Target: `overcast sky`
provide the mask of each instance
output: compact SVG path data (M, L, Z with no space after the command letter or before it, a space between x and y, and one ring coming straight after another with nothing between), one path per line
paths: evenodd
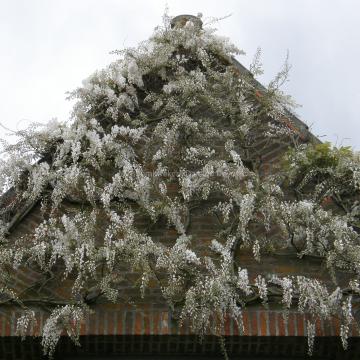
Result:
M66 92L81 85L81 81L97 69L102 68L116 58L108 53L113 50L133 46L150 36L155 26L160 25L167 2L171 15L203 13L205 18L232 15L216 25L219 34L229 37L235 44L247 53L238 60L248 66L258 46L262 48L265 74L260 80L266 84L280 69L288 49L292 66L289 83L283 88L303 106L297 110L298 116L311 127L313 133L323 140L329 140L339 145L350 145L360 151L360 120L358 108L360 104L360 66L360 2L356 0L214 0L152 0L0 0L0 123L11 129L24 129L29 122L45 122L55 117L66 121L72 104L65 100ZM4 138L6 131L0 129L0 136Z

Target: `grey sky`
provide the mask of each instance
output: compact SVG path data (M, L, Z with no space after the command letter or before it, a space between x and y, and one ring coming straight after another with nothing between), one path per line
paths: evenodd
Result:
M303 106L296 111L301 119L311 126L314 134L338 144L351 145L360 151L360 118L358 114L360 99L359 79L360 75L359 61L360 57L360 2L356 0L223 0L219 1L201 0L157 0L150 1L126 0L0 0L0 122L11 129L22 129L30 122L45 122L54 117L63 120L67 119L72 104L65 100L65 92L71 90L80 85L82 80L95 70L103 67L116 58L109 51L135 45L150 36L154 27L160 23L167 2L171 15L202 12L205 18L233 15L216 25L219 34L230 37L233 42L248 54L239 58L244 65L248 65L258 45L262 48L265 74L260 80L266 84L280 68L289 49L291 65L290 82L283 88ZM0 136L4 137L6 132L0 129Z

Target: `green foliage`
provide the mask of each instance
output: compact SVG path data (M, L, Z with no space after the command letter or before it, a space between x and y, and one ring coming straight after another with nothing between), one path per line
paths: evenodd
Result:
M290 191L294 191L295 195L298 200L309 199L316 202L317 204L338 214L342 214L346 216L348 224L352 226L358 232L360 228L360 208L359 204L360 196L360 159L359 154L355 152L349 147L336 147L327 142L319 144L312 144L302 145L296 148L290 149L285 156L282 163L282 167L284 174L284 182Z
M353 153L350 147L342 147L338 148L333 146L330 142L320 143L321 144L308 145L305 150L298 162L299 171L306 173L314 169L321 169L332 168L337 166L341 160L345 159L349 159L353 157ZM291 170L294 159L299 150L298 148L290 148L285 158L284 165L284 170L287 171Z
M350 147L342 147L338 148L325 141L326 143L301 145L288 151L283 160L282 167L287 185L295 189L298 197L305 198L314 198L320 203L327 197L343 197L356 196L359 189L359 158L358 154L352 151Z

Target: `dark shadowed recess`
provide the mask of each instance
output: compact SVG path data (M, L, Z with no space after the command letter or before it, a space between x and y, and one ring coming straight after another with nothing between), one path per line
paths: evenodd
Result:
M62 337L53 360L83 360L87 359L108 360L120 359L125 360L163 360L224 359L218 336L207 336L200 343L199 338L190 335L178 336L159 335L135 336L112 336L86 336L80 337L81 347L76 347L68 337ZM264 359L268 360L283 359L312 359L316 360L325 359L340 359L349 360L360 358L360 338L349 338L349 350L343 351L339 338L329 337L315 338L314 354L310 358L307 354L307 337L290 337L284 338L265 336L260 337L234 336L229 336L224 338L229 359ZM43 356L40 342L40 338L28 338L22 341L17 337L1 337L0 342L0 359L11 360L44 360L49 358Z

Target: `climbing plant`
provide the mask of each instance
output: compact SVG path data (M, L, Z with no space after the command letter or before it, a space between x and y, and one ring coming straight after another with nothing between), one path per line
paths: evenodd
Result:
M202 25L199 17L177 23L165 14L163 25L157 28L151 38L137 47L113 52L119 58L103 70L97 71L84 81L82 86L71 93L70 98L76 100L71 119L63 123L54 120L43 126L34 126L16 133L18 140L15 144L3 143L0 178L3 196L0 248L0 305L12 304L24 312L17 324L18 333L24 336L35 319L34 308L43 307L49 311L42 330L42 343L45 353L52 355L63 330L77 343L81 323L98 301L122 302L118 284L124 263L140 275L134 282L144 296L149 282L155 280L169 306L179 312L179 321L189 321L195 334L204 335L209 331L222 336L225 316L231 316L241 329L243 309L254 301L265 306L274 301L282 305L285 317L293 306L315 318L327 319L336 315L341 321L341 338L345 349L350 326L354 320L352 305L359 292L360 251L358 194L360 182L360 157L349 149L303 141L288 117L293 101L279 89L288 73L287 63L267 88L259 88L253 77L261 73L258 56L251 67L251 72L239 71L233 57L243 53L225 38L215 34L215 30ZM263 255L285 248L291 248L302 262L305 257L320 257L332 276L332 283L301 275L262 274L261 267ZM193 214L200 210L204 216L212 215L218 228L210 245L201 247L191 230ZM291 148L277 170L271 173L264 171L264 155L272 143ZM72 285L67 299L54 299L37 292L38 297L29 301L29 291L40 289L55 281ZM31 288L19 291L12 285L16 270L27 266L43 275ZM20 236L13 236L15 227L34 206L40 206L42 219L30 232ZM251 277L236 255L249 248L259 264L259 273ZM162 241L151 230L164 222L178 234L175 241ZM314 322L308 321L309 352L311 353L315 334ZM339 270L347 272L347 283L339 283L336 275Z

